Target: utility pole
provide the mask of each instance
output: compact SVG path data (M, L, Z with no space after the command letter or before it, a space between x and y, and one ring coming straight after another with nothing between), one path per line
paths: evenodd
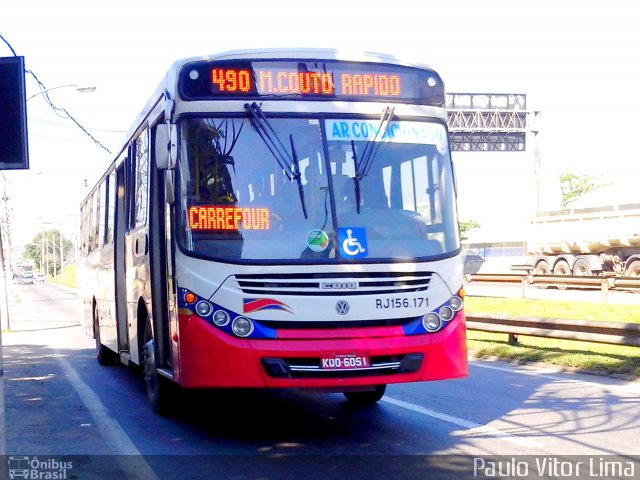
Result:
M0 228L0 320L0 324L3 323L6 318L6 330L10 330L7 290L6 282L5 261L3 239L2 228ZM0 328L0 375L3 375L3 363L2 340L2 328Z
M6 331L10 330L7 289L4 247L4 233L3 222L0 222L0 375L3 375L3 361L2 338L2 325L6 322ZM0 200L5 208L6 209L7 202L6 189L6 178L3 173L1 176L2 186L2 196Z

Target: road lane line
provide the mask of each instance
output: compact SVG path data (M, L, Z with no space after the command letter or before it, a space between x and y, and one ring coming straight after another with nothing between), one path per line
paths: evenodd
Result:
M511 368L507 366L503 367L481 363L477 361L470 362L468 363L474 367L497 371L541 378L553 381L567 383L577 383L597 387L614 391L622 391L630 393L638 393L640 390L640 383L633 381L627 384L613 384L601 383L594 381L568 378L553 374L548 372L562 373L569 376L573 372L563 372L563 370L538 368L535 370L523 370L522 368L516 369L515 367Z
M439 412L417 405L387 396L384 396L381 401L392 404L405 409L450 423L469 430L473 429L482 432L491 436L519 446L530 448L540 448L545 445L535 441L515 436L487 426L478 424L464 419Z
M109 412L91 388L81 379L76 371L65 358L57 357L67 377L67 379L76 391L84 405L88 409L96 424L105 436L105 440L116 455L141 455L139 451L121 427L117 421L110 416Z
M138 449L119 424L111 415L94 391L82 380L77 372L65 358L58 356L56 358L61 365L68 380L89 412L112 451L116 455L115 459L131 478L157 479L157 477ZM125 456L130 458L120 458Z
M0 372L0 456L4 456L7 455L6 448L6 441L5 439L6 435L5 412L4 389L4 377Z

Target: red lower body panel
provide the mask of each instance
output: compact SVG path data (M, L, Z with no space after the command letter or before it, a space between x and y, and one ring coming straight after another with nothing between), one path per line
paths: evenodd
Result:
M250 340L236 338L218 330L195 315L179 315L178 349L179 357L174 365L174 377L185 388L239 387L243 388L334 388L435 380L463 377L467 375L466 341L464 315L459 311L455 318L439 333L419 335L405 335L400 327L387 327L358 330L356 338L345 329L334 330L330 336L326 330L296 330L295 335L282 333L289 338ZM372 359L381 359L381 363L396 362L403 366L394 370L345 371L335 370L328 372L317 367L322 354L354 354ZM265 367L265 358L277 365L315 365L308 374L302 366L297 374L293 366L291 374L277 374Z

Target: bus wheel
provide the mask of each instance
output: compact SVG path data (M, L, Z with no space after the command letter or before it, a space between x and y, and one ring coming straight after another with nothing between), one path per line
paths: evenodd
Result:
M155 412L161 415L165 415L169 414L173 405L175 392L174 387L169 380L158 373L155 357L154 340L150 333L150 327L145 330L145 343L143 347L143 365L144 377L148 398Z
M343 392L343 394L346 398L349 403L355 405L362 406L375 404L385 395L386 385L376 385L374 390L370 391L359 391Z
M111 350L101 343L100 336L100 331L98 322L95 310L94 313L94 332L95 344L96 358L99 364L103 366L111 366L117 364L117 354Z

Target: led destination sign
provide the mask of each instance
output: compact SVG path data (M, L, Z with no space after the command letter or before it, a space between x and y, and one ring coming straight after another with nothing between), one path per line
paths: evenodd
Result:
M284 61L280 60L268 61L262 60L235 62L200 62L185 66L180 75L180 86L183 97L190 100L230 97L257 98L261 97L291 99L340 99L399 100L438 106L444 105L444 88L439 76L431 70L383 64L330 61Z
M282 70L256 70L256 85L250 71L245 69L239 70L218 68L211 71L213 94L228 93L249 93L256 91L262 95L267 94L336 96L336 88L333 75L328 73L308 72L298 72ZM399 75L394 75L350 73L341 73L339 79L340 95L351 96L401 96L401 80Z
M236 231L241 229L246 230L270 230L270 213L268 208L251 208L229 207L202 205L189 207L188 212L188 220L189 228L193 231Z

